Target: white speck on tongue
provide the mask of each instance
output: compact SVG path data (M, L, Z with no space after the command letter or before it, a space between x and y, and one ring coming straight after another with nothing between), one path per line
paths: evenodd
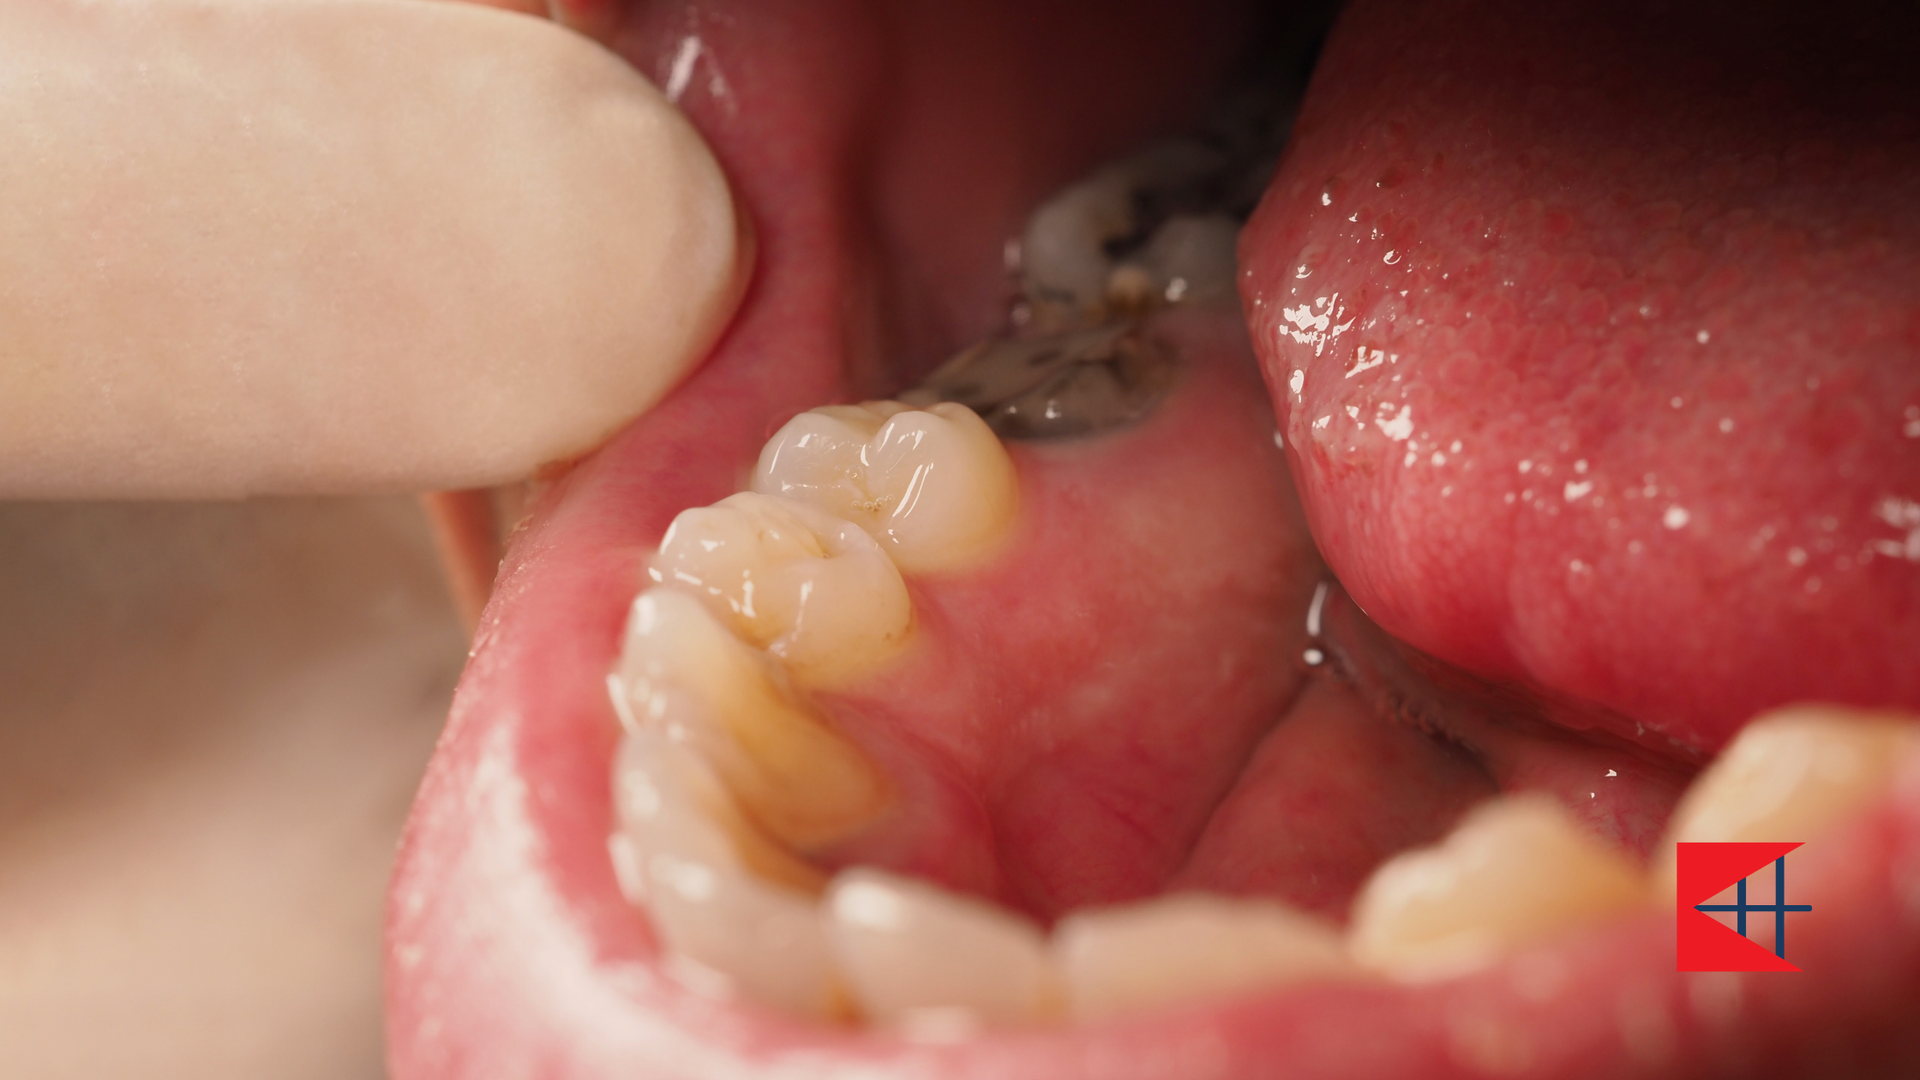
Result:
M1411 407L1403 405L1391 419L1375 419L1375 423L1387 437L1395 441L1404 441L1413 435L1413 423L1411 417Z

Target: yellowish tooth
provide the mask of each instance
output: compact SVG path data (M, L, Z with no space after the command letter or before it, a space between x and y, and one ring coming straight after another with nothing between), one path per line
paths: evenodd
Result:
M876 402L855 406L833 406L800 414L785 426L764 446L751 487L757 492L803 500L864 528L906 574L959 569L989 558L1012 523L1017 504L1017 477L1003 445L983 421L968 408L948 401L917 410L896 402Z
M1066 918L1054 929L1053 946L1068 1014L1079 1021L1096 1020L1167 1006L1206 1000L1249 990L1353 972L1339 931L1321 920L1274 901L1179 893L1128 906L1082 911Z
M653 580L692 592L740 638L781 658L795 681L812 686L841 685L871 670L902 648L911 628L912 606L900 572L869 535L853 523L796 500L743 491L712 506L684 511L673 521L649 570Z
M815 899L823 876L774 844L743 818L722 784L698 754L654 729L627 734L615 768L616 809L622 826L614 841L615 859L630 900L645 907L662 945L671 952L669 970L678 971L699 989L739 994L802 1014L827 1017L837 1014L837 982Z
M865 1015L878 1022L911 1033L939 1029L946 1034L978 1023L1005 1024L1037 1019L1052 1011L1055 991L1043 933L1034 923L992 904L950 893L934 885L871 869L841 872L829 887L824 908L830 942L844 979Z
M651 728L626 733L615 766L616 812L638 858L662 852L745 870L762 879L813 897L824 890L827 875L780 845L747 818L710 765L690 746L673 742L667 731Z
M1675 809L1662 850L1659 896L1671 893L1675 842L1766 842L1811 840L1885 793L1900 763L1920 745L1920 717L1888 711L1872 711L1825 705L1800 705L1777 710L1751 721L1691 785Z
M774 838L805 852L857 832L891 803L890 788L876 767L857 749L796 701L780 684L776 665L727 631L695 596L655 586L639 595L632 608L617 681L634 722L641 727L655 726L701 751L750 818Z
M1350 928L1350 949L1364 966L1408 979L1443 977L1481 966L1519 948L1571 928L1602 920L1641 904L1645 878L1630 859L1583 831L1559 805L1540 794L1500 797L1472 811L1441 844L1404 853L1378 867L1355 901Z

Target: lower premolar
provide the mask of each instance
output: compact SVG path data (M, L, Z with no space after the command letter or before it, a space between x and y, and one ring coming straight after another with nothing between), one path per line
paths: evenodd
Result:
M824 910L833 951L857 1002L869 1020L925 1038L961 1034L982 1023L1004 1024L1032 1021L1055 1013L1055 981L1043 931L1028 919L978 899L960 896L926 883L868 868L840 873L827 893Z
M881 813L889 802L888 785L871 763L781 686L781 672L767 657L729 634L694 596L655 586L635 600L615 692L616 703L638 731L659 730L698 749L749 815L772 835L802 851L821 846L852 833Z
M616 806L622 830L610 840L614 864L627 898L645 907L678 976L692 987L717 995L736 995L804 1016L829 1016L837 1004L833 968L814 903L823 875L761 832L743 813L703 756L656 730L637 730L625 739L616 767Z

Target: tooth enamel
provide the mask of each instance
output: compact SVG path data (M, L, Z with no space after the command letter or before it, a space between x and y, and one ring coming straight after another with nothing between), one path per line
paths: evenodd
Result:
M838 1005L833 969L814 897L823 876L766 839L739 813L719 780L696 754L655 730L629 732L622 746L615 772L616 803L622 831L616 838L616 858L629 862L622 881L632 901L645 907L662 944L679 958L682 971L688 960L723 980L728 989L762 1002L809 1015L830 1016Z
M1038 1018L1050 1011L1054 988L1042 931L1031 922L987 902L959 896L929 884L870 869L845 871L831 884L824 904L829 940L844 980L868 1017L891 1026L912 1029L917 1021L937 1018L949 1026L956 1016L987 1023L1010 1023Z
M713 614L747 642L781 658L796 682L815 686L837 685L867 672L899 649L908 636L912 611L906 588L895 565L859 526L795 500L743 492L712 506L683 511L673 522L649 571L654 580L698 594Z
M817 409L793 418L763 449L752 485L754 492L802 500L865 529L906 574L955 569L983 559L1010 525L1016 508L1017 480L1008 454L985 422L964 406L943 402L918 411L892 401Z
M744 814L708 763L688 745L675 743L660 729L644 729L626 733L616 763L614 788L619 819L639 866L653 854L668 854L748 872L760 878L808 895L823 892L827 876L772 840Z
M763 655L731 635L693 595L656 586L637 597L630 615L618 679L636 724L656 727L690 743L704 755L750 817L775 838L804 852L849 835L878 815L891 800L885 780L863 754L796 703L779 685L777 668Z
M1642 873L1626 858L1584 832L1557 804L1540 795L1523 795L1499 798L1472 811L1440 845L1402 853L1376 869L1356 900L1350 926L1350 948L1360 964L1405 978L1440 977L1473 968L1556 932L1602 919L1639 904L1645 884Z
M1901 760L1920 746L1920 730L1913 717L1830 706L1797 706L1772 712L1749 723L1690 787L1675 810L1668 829L1664 876L1670 879L1674 842L1809 841L1885 792Z
M1055 928L1053 945L1068 1014L1081 1021L1096 1020L1157 1007L1231 995L1236 992L1346 973L1352 970L1339 932L1320 920L1273 901L1187 894L1163 897L1130 906L1080 912L1066 918Z

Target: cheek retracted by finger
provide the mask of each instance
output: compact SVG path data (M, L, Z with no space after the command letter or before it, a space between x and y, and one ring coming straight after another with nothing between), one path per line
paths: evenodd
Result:
M0 207L0 497L228 497L272 493L464 488L508 481L586 451L669 392L716 340L743 293L752 247L719 166L689 123L644 78L585 38L543 21L472 6L399 0L182 0L158 3L53 1L0 7Z

